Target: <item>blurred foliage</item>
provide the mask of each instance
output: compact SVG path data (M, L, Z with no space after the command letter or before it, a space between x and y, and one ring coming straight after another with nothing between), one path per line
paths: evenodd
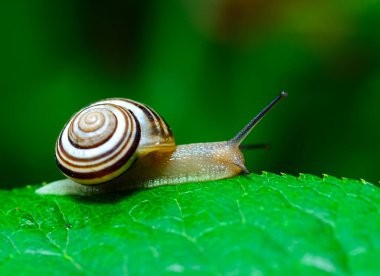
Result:
M379 123L380 83L380 2L371 0L353 1L306 1L294 0L285 2L249 0L207 0L155 1L147 3L139 1L87 1L5 0L0 3L1 59L0 89L2 98L0 113L2 122L0 182L3 188L53 180L61 177L54 160L54 143L61 129L70 116L87 104L108 97L126 97L146 103L158 111L169 122L179 144L195 142L224 140L233 136L246 122L284 88L290 96L271 112L247 139L247 143L269 142L272 146L271 151L246 151L247 166L254 172L267 171L297 174L301 172L361 178L377 183L379 179L380 133Z

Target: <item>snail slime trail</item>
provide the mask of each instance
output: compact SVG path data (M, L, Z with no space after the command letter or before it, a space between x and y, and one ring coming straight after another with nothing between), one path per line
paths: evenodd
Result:
M40 188L36 192L40 194L69 195L90 195L116 192L134 189L149 188L164 185L172 185L190 182L199 182L215 180L232 177L242 173L250 173L244 164L244 157L239 147L241 143L262 118L283 98L287 96L286 92L282 92L270 103L241 130L238 134L228 141L176 145L171 129L164 119L148 106L128 99L120 98L107 99L92 104L82 109L72 117L61 132L57 140L55 151L57 164L60 169L67 179L55 181Z

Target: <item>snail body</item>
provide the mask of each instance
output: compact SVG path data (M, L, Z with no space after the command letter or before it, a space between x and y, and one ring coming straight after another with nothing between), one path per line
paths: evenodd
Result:
M244 164L244 158L239 145L258 122L287 93L283 92L254 118L231 140L222 142L198 143L177 146L170 128L167 124L154 110L147 106L131 100L118 98L105 100L95 103L83 109L73 116L63 129L57 141L56 148L56 158L58 166L68 179L53 182L37 190L38 194L75 195L88 195L115 192L127 190L185 183L190 182L201 182L232 177L243 172L249 173Z

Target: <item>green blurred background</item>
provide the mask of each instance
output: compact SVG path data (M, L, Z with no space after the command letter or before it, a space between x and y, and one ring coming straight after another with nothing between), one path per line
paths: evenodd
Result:
M266 117L248 138L247 143L271 143L270 151L245 151L248 168L258 173L263 170L272 172L329 174L354 178L362 178L375 183L379 182L380 96L380 1L367 0L347 1L282 1L234 0L98 1L75 0L58 1L36 0L4 1L0 5L0 68L1 118L2 123L0 181L1 187L14 187L54 180L62 177L54 162L54 143L61 129L70 116L87 104L108 97L126 97L148 104L161 114L171 126L178 144L229 139L284 88L290 95Z

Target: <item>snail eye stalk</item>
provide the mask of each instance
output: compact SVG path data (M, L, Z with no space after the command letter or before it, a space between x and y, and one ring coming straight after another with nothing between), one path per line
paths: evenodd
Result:
M241 143L251 131L260 121L279 101L288 95L286 92L282 91L278 96L261 111L234 137L230 140L229 139L228 143L238 145L242 144Z

